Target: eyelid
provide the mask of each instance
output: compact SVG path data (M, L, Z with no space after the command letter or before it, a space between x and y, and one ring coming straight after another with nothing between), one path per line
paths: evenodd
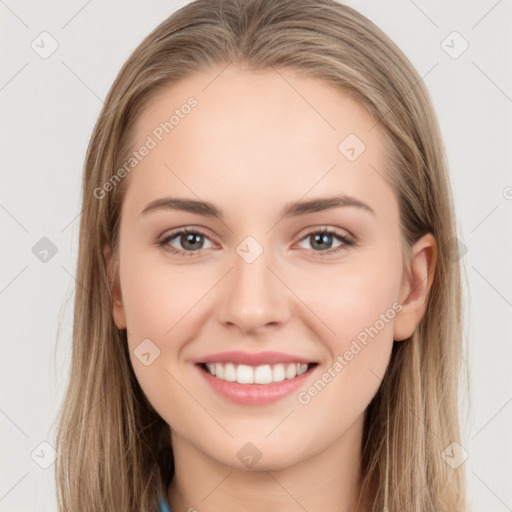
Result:
M210 235L205 228L200 227L193 225L184 225L186 226L181 226L164 232L159 238L160 240L164 239L180 234L188 232L198 233L203 235L211 239Z
M188 226L179 227L166 232L160 236L157 240L157 244L166 244L169 240L174 238L180 235L190 233L199 234L203 236L215 244L218 245L213 238L204 228L200 228L195 226ZM198 252L199 251L184 251L188 253Z
M351 241L355 242L356 238L352 233L345 229L339 228L333 226L325 225L316 226L305 228L299 234L299 241L303 240L307 236L312 234L323 233L323 232L332 233L342 238L350 239Z

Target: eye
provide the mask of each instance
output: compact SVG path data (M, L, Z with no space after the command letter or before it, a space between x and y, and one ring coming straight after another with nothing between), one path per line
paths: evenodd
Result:
M157 243L160 247L169 252L183 256L193 256L194 253L202 249L211 248L211 246L204 246L205 240L211 241L205 233L197 229L182 229L167 236ZM176 248L172 243L177 244L182 247Z
M316 252L323 253L327 255L331 255L345 249L348 246L352 246L355 242L350 238L336 230L325 228L318 230L309 232L301 241L301 243L305 241L311 244L315 253ZM333 243L335 239L338 239L341 243L332 250Z
M214 245L206 234L202 230L186 228L174 232L157 242L158 246L171 253L181 256L191 256L203 249L212 248ZM302 239L300 243L309 242L313 248L314 252L330 255L337 253L347 247L356 243L350 238L336 230L325 228L322 229L308 232ZM340 243L333 250L333 243L336 238ZM205 246L205 240L211 244Z

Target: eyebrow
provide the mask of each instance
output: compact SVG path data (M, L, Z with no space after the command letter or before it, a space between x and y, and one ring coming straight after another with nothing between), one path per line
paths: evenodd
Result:
M356 207L375 215L375 211L370 206L354 197L344 195L336 196L306 200L301 200L287 203L281 213L282 218L298 216L340 207ZM224 219L224 215L222 211L213 204L209 202L194 199L170 197L164 197L152 201L145 206L140 215L144 216L152 212L164 210L171 210L184 211L213 218Z

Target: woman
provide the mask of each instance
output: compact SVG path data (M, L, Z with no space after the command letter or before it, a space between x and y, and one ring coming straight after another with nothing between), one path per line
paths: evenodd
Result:
M227 510L465 511L464 464L448 464L446 454L456 452L460 438L457 405L457 385L461 348L460 268L452 249L456 231L447 169L435 114L421 79L401 51L375 25L354 10L330 0L226 1L196 0L177 11L152 32L130 56L112 86L93 133L86 158L77 281L72 371L58 431L57 483L61 510Z

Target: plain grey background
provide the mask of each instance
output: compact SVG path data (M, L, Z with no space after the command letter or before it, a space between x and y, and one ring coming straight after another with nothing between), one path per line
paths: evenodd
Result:
M70 360L74 275L77 251L82 169L86 147L104 97L123 62L145 35L186 1L28 1L0 0L0 35L1 39L0 96L2 113L0 215L2 252L0 286L2 328L0 419L1 464L0 511L56 511L53 456L55 417L64 393ZM469 409L463 408L464 447L468 455L466 464L473 511L500 512L512 510L511 467L512 453L511 318L512 300L511 257L512 181L511 168L512 58L512 0L462 2L408 0L383 2L364 0L347 2L380 26L408 56L426 82L437 111L449 159L466 279L466 311L465 338L471 375ZM55 358L57 330L60 324L60 340Z

